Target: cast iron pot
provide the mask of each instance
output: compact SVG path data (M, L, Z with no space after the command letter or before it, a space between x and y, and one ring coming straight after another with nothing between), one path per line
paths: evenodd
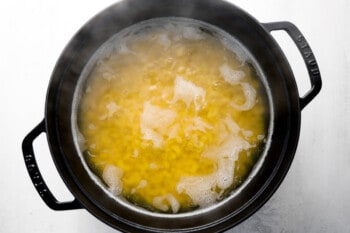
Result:
M22 147L25 161L29 174L36 189L45 203L54 210L66 210L84 208L102 221L119 230L127 232L218 232L226 230L246 219L265 203L278 187L288 171L294 156L299 136L301 111L321 90L321 76L314 56L304 37L294 25L288 22L265 23L261 24L245 12L233 5L223 1L211 0L149 0L145 1L131 0L122 0L100 13L85 25L72 39L64 50L57 63L52 75L47 94L44 120L25 137ZM142 21L161 17L178 17L194 19L213 25L225 31L241 42L254 58L266 81L266 90L270 96L269 106L271 110L272 128L265 150L264 158L254 176L250 177L249 181L239 192L210 208L182 214L156 214L118 203L107 195L105 191L92 180L79 157L79 152L74 143L74 136L72 126L73 98L81 73L91 57L102 44L121 30ZM33 141L42 133L46 133L53 160L63 180L75 198L72 202L61 202L56 199L45 184L37 166L33 149ZM269 32L283 29L293 39L305 62L311 83L311 88L304 96L300 97L292 71L282 51Z

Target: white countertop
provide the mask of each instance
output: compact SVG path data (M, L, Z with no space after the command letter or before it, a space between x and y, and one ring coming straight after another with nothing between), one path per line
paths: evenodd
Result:
M247 220L229 232L269 233L292 232L324 233L333 232L345 233L350 232L350 110L350 48L350 13L350 3L344 0L308 0L281 1L271 0L237 0L232 2L248 12L261 22L288 21L292 22L301 30L311 46L317 59L322 74L323 86L321 92L302 112L302 124L298 148L292 165L285 179L279 189L261 209ZM30 180L24 165L21 148L23 138L44 116L45 95L52 70L61 52L70 39L83 24L100 11L116 1L110 0L88 1L80 1L1 0L0 5L0 102L0 143L1 147L0 192L0 232L9 233L25 232L30 233L57 233L66 232L102 233L117 232L84 210L62 211L53 211L46 206L37 193ZM59 200L68 200L72 198L59 176L49 153L46 139L43 134L35 142L35 150L40 168L47 183ZM306 70L302 60L294 45L284 32L273 33L279 42L291 64L302 94L310 87Z

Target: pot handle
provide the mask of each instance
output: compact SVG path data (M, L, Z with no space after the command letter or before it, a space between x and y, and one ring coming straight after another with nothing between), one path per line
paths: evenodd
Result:
M302 97L300 97L300 108L303 109L319 92L321 88L322 84L320 72L317 62L311 49L308 43L298 28L293 24L289 22L274 22L272 23L264 23L263 25L269 32L277 30L283 30L287 32L294 42L300 52L302 56L308 71L311 84L311 89Z
M51 209L56 210L66 210L77 209L82 208L81 204L75 199L73 201L65 202L59 202L53 195L47 186L43 179L36 162L33 147L33 143L36 138L42 133L46 132L45 121L44 120L38 124L24 139L22 144L22 148L25 164L30 177L37 191L43 200Z

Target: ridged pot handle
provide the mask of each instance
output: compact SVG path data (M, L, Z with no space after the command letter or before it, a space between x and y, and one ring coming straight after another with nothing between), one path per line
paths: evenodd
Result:
M83 208L82 207L79 202L75 199L73 201L65 202L59 202L53 195L47 186L43 179L36 162L33 147L33 143L36 138L42 133L46 132L45 124L45 120L44 120L38 124L24 139L22 144L22 148L25 164L30 177L37 191L42 199L51 209L56 210L67 210Z
M300 97L300 108L302 109L318 94L321 89L322 84L320 72L317 62L311 49L308 43L298 28L293 24L289 22L274 22L272 23L264 23L263 25L269 32L277 30L283 30L287 32L294 42L300 52L302 56L308 71L311 84L311 89L302 97Z

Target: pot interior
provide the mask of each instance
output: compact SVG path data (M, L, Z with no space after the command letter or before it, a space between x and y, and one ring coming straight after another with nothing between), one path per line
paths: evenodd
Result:
M84 168L89 175L94 185L101 189L108 198L114 201L113 205L119 205L141 214L160 217L173 218L177 218L202 214L216 208L218 208L233 199L243 190L254 176L258 174L269 147L273 125L273 108L272 101L268 85L263 72L258 63L248 49L238 40L218 27L212 25L198 20L176 17L163 17L144 21L131 26L119 32L114 35L99 47L83 69L75 90L73 102L72 121L71 119L75 145ZM235 151L237 147L243 147L235 155L235 160L222 160L226 163L233 163L231 170L234 169L234 165L239 155L243 156L245 150L242 145L248 145L255 148L248 152L253 155L246 155L247 158L251 157L250 163L243 175L234 184L233 180L226 188L221 190L221 195L215 195L216 201L209 204L197 205L204 202L200 199L191 207L179 208L177 203L173 205L170 203L175 199L172 195L169 200L169 194L152 199L163 202L156 207L148 205L143 206L142 202L135 202L135 198L130 198L131 194L127 195L122 195L116 194L114 184L104 178L108 172L99 170L98 166L90 161L95 160L94 149L88 150L91 146L95 147L95 143L87 144L86 138L89 133L82 132L83 124L81 118L84 113L81 113L82 103L86 95L95 90L91 88L97 67L106 66L105 61L113 59L118 60L121 56L113 58L113 54L133 54L130 56L136 56L128 47L128 40L135 41L141 40L146 35L153 38L151 39L165 48L164 51L169 53L169 47L178 45L181 40L190 41L187 43L199 43L207 37L219 44L227 51L233 55L239 63L236 69L244 69L241 67L248 67L249 71L253 73L256 89L253 90L254 97L254 101L259 103L263 109L259 121L249 124L261 124L265 132L258 135L247 129L237 129L241 130L240 137L235 130L224 130L229 134L237 134L237 138L242 141L242 144L235 147L236 139L228 143L220 142L222 148L215 148L212 153L218 153L230 144L231 151ZM228 74L230 77L222 81L239 88L247 87L252 88L249 84L238 80L241 71L231 70L228 65L225 63L218 68L222 75ZM99 121L107 121L109 117L118 117L114 114L120 108L118 101L110 101L103 104L106 108L106 113L99 116ZM185 88L186 91L197 91L202 89L184 80L182 73L178 69L172 73L172 79L183 83L180 88ZM113 79L119 79L109 68L102 68L103 70L99 78L105 80L101 81L110 88ZM158 107L153 106L151 102L146 99L142 107L151 109L149 114L165 114L164 110L159 111ZM180 95L180 101L185 102L185 108L196 108L196 104L195 99L191 106L182 99L184 94L182 90L176 90L172 95ZM86 131L95 130L97 124L89 122L85 124ZM138 63L134 60L127 60L127 63L120 62L135 69ZM198 179L203 179L209 177L196 175L190 178L192 183L198 183ZM157 141L152 136L147 138L143 143L147 142L156 146ZM224 124L225 128L239 127L235 120L230 123ZM95 104L93 109L89 104L85 113L93 111L98 111L99 106ZM147 181L143 178L140 183L132 191L147 185ZM116 176L115 167L109 167L109 172ZM203 131L212 127L202 125L202 129L197 128L196 130ZM253 136L260 139L251 140L252 146L248 143L247 138L252 138ZM126 151L133 144L129 141L123 150ZM136 155L135 148L130 157L138 157L139 148ZM219 172L215 173L216 178L221 171L217 160L215 166L219 166ZM211 148L207 145L205 145L204 154ZM159 134L159 129L157 125L152 128ZM243 92L245 98L253 94ZM228 105L220 108L235 108L234 106ZM217 187L221 183L218 180L213 186ZM196 111L194 119L199 119L198 114ZM155 89L157 85L153 85L147 87ZM191 190L184 188L186 192L191 194ZM209 194L207 199L213 198L213 194ZM217 120L227 121L228 117ZM251 117L244 113L241 117ZM224 156L228 156L234 152L226 153ZM141 138L145 139L145 134L141 134ZM213 178L208 178L205 182L209 182ZM110 208L110 203L103 208ZM237 168L231 172L238 172ZM241 112L248 111L244 108ZM165 206L168 201L170 206ZM172 116L166 115L167 119ZM214 57L215 49L212 51ZM189 84L193 86L188 89ZM208 63L208 66L215 65ZM100 91L108 89L102 88ZM259 97L255 97L256 92ZM158 112L153 112L155 108ZM207 192L216 193L209 190ZM121 141L120 136L117 140ZM174 212L174 206L177 208ZM139 131L143 131L142 127ZM194 177L198 177L197 181ZM113 208L109 211L113 212Z

